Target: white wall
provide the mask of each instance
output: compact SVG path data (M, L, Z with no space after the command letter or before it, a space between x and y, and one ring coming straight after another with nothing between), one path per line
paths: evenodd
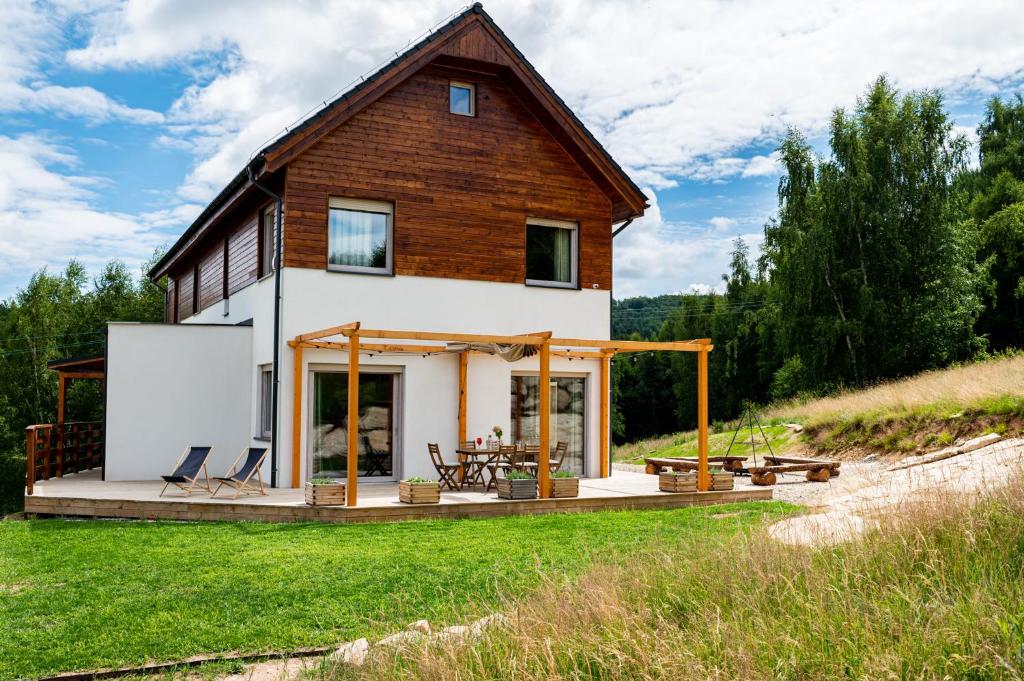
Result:
M386 277L289 268L284 271L283 339L350 321L360 321L364 328L494 334L513 334L551 330L555 336L600 339L609 338L610 295L608 291L548 289L512 284L423 277ZM377 364L403 367L403 412L400 475L435 476L426 451L426 442L439 442L445 455L452 456L458 437L458 365L456 356L361 356L361 365ZM467 435L483 436L495 425L501 425L509 434L511 405L510 388L512 372L537 372L537 357L510 363L495 357L471 354L468 371ZM588 400L585 465L588 476L599 472L599 362L552 357L552 374L587 375ZM281 382L279 482L283 487L291 484L292 454L293 349L284 346L281 357ZM305 350L304 355L303 417L301 479L306 479L308 468L309 366L327 363L347 364L347 353L324 350ZM256 317L257 344L264 341L260 319Z
M183 449L190 445L214 447L209 461L210 475L223 475L242 448L251 444L254 367L252 355L253 329L246 326L231 326L112 323L108 326L106 377L107 403L105 478L109 480L151 480L170 472Z
M187 442L215 444L215 471L226 467L240 448L252 443L259 412L258 367L273 362L273 276L232 295L226 316L221 302L178 325L111 325L108 353L108 479L152 479L164 472ZM610 295L609 291L549 289L513 284L409 276L389 277L288 268L282 273L283 306L280 390L278 485L289 486L292 480L293 351L285 342L300 334L358 319L365 328L495 334L514 334L548 330L561 337L608 339ZM456 356L371 356L363 355L360 363L402 367L403 395L397 469L402 476L435 475L426 452L426 442L438 442L449 456L457 445L458 369ZM509 364L498 358L472 354L469 365L468 436L483 436L498 423L510 434L510 385L512 372L537 372L536 357ZM553 357L552 374L588 375L586 469L589 476L598 474L599 362ZM323 350L304 351L300 480L306 480L308 468L309 367L320 364L348 364L346 353ZM252 327L233 326L252 318ZM186 399L188 395L201 395L194 403Z

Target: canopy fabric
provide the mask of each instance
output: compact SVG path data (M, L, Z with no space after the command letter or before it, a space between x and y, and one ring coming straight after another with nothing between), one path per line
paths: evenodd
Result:
M508 362L513 362L537 354L538 350L537 346L521 344L504 345L495 343L449 343L446 347L446 352L464 352L469 350L498 356Z

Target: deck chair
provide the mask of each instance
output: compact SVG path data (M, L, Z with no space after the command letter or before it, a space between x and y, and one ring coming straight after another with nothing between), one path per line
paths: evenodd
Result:
M165 484L159 496L163 496L167 489L172 484L185 492L185 496L189 496L198 483L208 491L212 493L206 462L213 447L208 446L200 447L185 447L185 449L177 461L173 472L169 475L162 475ZM199 473L203 472L203 479L200 483Z
M439 482L442 487L446 486L451 490L456 490L460 488L460 484L457 475L462 467L462 464L457 464L445 463L441 454L438 443L428 443L428 451L433 465L439 476Z
M262 495L267 495L262 478L261 473L259 469L267 455L268 448L249 447L243 449L233 464L226 476L212 478L219 483L217 488L211 496L214 496L226 485L235 489L235 493L232 499L236 499L241 493L258 493ZM257 481L257 485L252 485L251 480L255 474ZM239 465L244 456L246 460Z

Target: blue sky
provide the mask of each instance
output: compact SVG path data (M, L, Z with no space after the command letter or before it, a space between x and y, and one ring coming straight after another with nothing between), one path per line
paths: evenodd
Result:
M988 97L1018 92L1024 82L1024 26L1015 3L905 2L673 1L569 0L561 2L486 2L488 11L651 197L653 209L616 240L616 295L656 294L719 285L733 237L744 236L756 250L763 222L773 214L778 173L772 150L787 125L804 130L823 154L827 119L834 106L848 106L882 72L907 89L942 88L957 127L972 137ZM165 0L150 1L64 0L36 3L0 0L0 241L0 298L12 296L38 268L60 269L73 257L94 271L114 257L137 269L158 248L173 241L205 204L260 146L312 108L461 8L456 4L430 0L414 2L308 0L304 2Z

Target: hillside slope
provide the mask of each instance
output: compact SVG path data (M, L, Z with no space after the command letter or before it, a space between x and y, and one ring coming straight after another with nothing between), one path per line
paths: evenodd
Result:
M753 439L746 426L741 428L732 446L749 455L751 438L761 454L765 451L765 437L776 452L847 459L856 459L871 455L893 459L934 450L990 432L1011 436L1024 435L1024 354L924 373L914 377L819 399L791 401L771 406L760 414L764 435L755 430ZM690 431L623 445L615 449L614 458L618 462L638 463L646 456L688 456L696 454L696 432ZM734 423L715 431L709 440L711 455L724 454L729 447L738 424ZM800 424L802 431L797 432L783 424Z

